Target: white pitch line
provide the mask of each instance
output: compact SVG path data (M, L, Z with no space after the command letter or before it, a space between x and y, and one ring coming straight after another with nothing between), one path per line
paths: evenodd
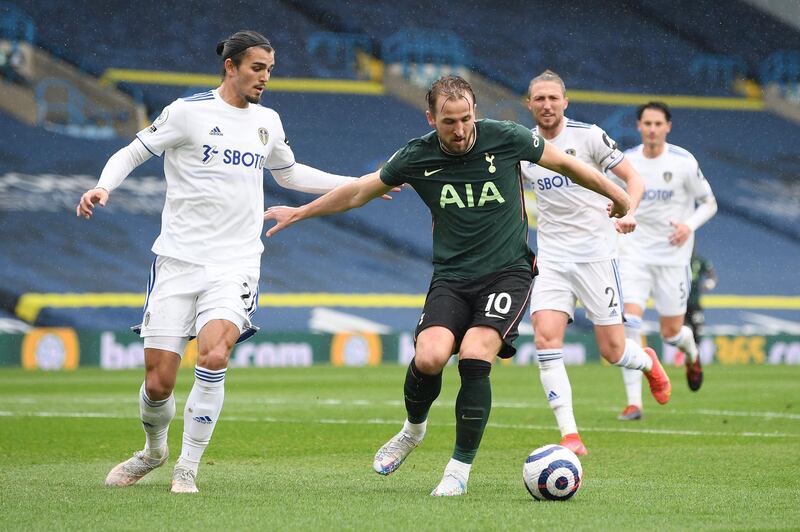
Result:
M788 438L800 438L800 434L793 434L777 432L768 433L758 432L730 432L662 429L648 429L597 427L581 427L582 432L628 433L676 436L723 437ZM399 420L371 419L361 420L333 419L325 418L313 420L285 419L270 417L248 416L221 416L225 422L250 422L296 424L311 423L345 425L399 425ZM93 412L22 412L0 411L0 417L36 417L59 418L137 419L129 414ZM487 427L498 429L527 430L554 430L553 425L513 424L490 423Z
M40 411L34 412L22 412L0 411L0 417L34 417L57 418L91 418L114 419L121 419L132 418L129 414L106 413L90 412L44 412Z
M361 399L339 399L331 398L299 401L295 399L277 398L263 398L231 397L226 399L226 404L246 404L250 406L260 404L266 405L315 406L337 407L342 406L365 407L385 406L392 407L404 406L403 401L397 400L376 401ZM784 412L723 410L709 409L673 409L659 408L658 413L665 414L698 415L720 417L748 417L769 420L785 420L800 421L800 414ZM101 396L97 397L66 397L58 399L59 403L79 404L130 405L133 400L128 397L123 398L116 396ZM523 409L534 410L545 410L549 409L544 402L522 402L498 401L493 403L493 408ZM31 405L53 403L49 400L43 400L38 396L21 396L16 399L16 403ZM605 412L617 412L616 408L577 403L579 408L599 410ZM454 407L454 401L437 401L435 408L450 408Z
M718 416L745 417L755 417L772 418L785 419L800 420L800 414L793 414L782 412L750 412L742 411L720 410L698 409L687 413L696 413L704 415Z
M684 410L672 409L667 409L656 407L659 413L694 415L702 415L720 417L749 417L765 419L777 419L800 420L800 414L795 414L783 412L755 412L726 410L704 409L688 409ZM608 412L617 412L618 408L606 407L601 410Z

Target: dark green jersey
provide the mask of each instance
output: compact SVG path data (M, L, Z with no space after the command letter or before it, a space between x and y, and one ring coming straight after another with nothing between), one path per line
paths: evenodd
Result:
M509 121L480 120L476 122L476 140L471 150L461 155L452 155L443 151L435 131L411 141L394 155L381 170L380 178L386 185L397 186L406 183L411 185L431 211L433 222L433 278L472 280L495 271L531 268L533 255L527 243L528 229L522 192L523 188L519 165L520 161L538 162L544 149L544 140L523 126Z

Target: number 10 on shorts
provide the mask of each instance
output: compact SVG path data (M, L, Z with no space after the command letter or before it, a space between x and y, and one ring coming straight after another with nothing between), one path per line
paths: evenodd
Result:
M512 302L511 296L505 292L493 293L488 296L488 300L485 309L485 316L492 318L498 318L503 319L510 309Z

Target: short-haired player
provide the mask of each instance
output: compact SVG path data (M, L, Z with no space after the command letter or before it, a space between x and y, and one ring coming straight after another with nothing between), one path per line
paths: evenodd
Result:
M710 186L693 155L685 149L667 142L672 125L670 108L664 103L655 101L640 106L637 110L637 126L643 142L624 154L644 180L645 190L637 212L638 226L636 232L620 238L620 254L622 285L625 296L626 334L634 341L641 342L641 325L646 303L651 296L659 317L661 336L665 342L676 347L685 353L687 383L692 391L698 391L704 378L698 351L692 331L684 322L691 285L691 259L695 231L715 215L718 206ZM628 404L619 416L619 420L636 420L642 418L641 375L638 371L622 369Z
M576 303L580 299L593 326L600 355L611 364L646 372L655 399L662 404L668 402L671 389L669 380L654 352L626 338L623 323L623 299L617 257L617 233L631 233L637 226L635 214L643 189L642 180L617 147L616 143L598 126L569 119L563 115L569 104L563 80L554 72L547 70L530 81L528 95L528 107L537 125L533 130L559 150L573 155L600 172L611 172L625 182L631 199L631 208L625 217L611 221L605 214L606 200L600 194L574 184L568 177L533 162L523 164L523 175L535 190L539 209L537 239L540 274L534 282L531 303L531 310L541 381L547 401L553 411L562 436L561 444L579 455L587 454L587 450L579 434L573 410L572 391L564 363L563 350L566 329L574 314Z

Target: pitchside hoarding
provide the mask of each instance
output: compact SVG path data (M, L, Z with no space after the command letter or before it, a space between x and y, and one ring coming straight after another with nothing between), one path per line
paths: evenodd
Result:
M328 364L336 366L362 366L389 363L407 364L413 356L413 337L411 333L388 334L358 333L323 334L305 333L262 333L235 347L230 359L230 367L283 367ZM31 370L73 370L82 366L98 366L109 370L138 368L143 366L143 346L140 338L130 331L78 331L68 328L33 328L25 334L0 334L0 366L22 367ZM800 336L790 335L717 336L704 338L700 346L703 363L738 364L800 364ZM567 364L597 363L600 359L592 333L567 334L564 351ZM517 342L518 354L512 359L499 362L505 364L526 365L537 364L533 336L521 336ZM680 364L682 354L663 344L656 334L646 338L649 345L655 345L665 364ZM197 356L196 341L191 341L184 354L182 366L194 366Z

